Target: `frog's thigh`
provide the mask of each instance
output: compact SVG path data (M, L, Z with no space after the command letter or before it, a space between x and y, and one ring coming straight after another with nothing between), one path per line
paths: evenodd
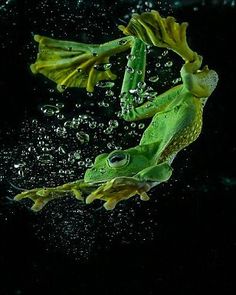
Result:
M137 178L141 181L151 181L162 182L166 181L171 177L173 169L171 167L167 162L166 162L153 166L149 167L143 170L136 175L135 174L135 178Z

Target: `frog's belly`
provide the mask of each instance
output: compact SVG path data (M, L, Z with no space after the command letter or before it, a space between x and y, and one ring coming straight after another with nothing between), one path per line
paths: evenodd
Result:
M202 125L202 110L201 106L197 104L185 107L177 110L175 109L170 111L166 113L158 114L153 119L150 125L143 135L140 144L148 144L156 142L157 144L157 154L158 162L165 160L169 158L188 145L197 139L201 131Z
M160 156L159 161L161 162L166 160L172 157L173 154L175 154L190 144L197 139L201 131L202 125L202 120L196 120L190 125L186 127L173 137L170 142L163 151Z

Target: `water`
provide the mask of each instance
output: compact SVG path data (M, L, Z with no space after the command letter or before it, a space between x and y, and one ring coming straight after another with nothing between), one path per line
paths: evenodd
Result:
M230 78L225 69L231 65L225 57L223 67L216 53L223 50L222 38L231 37L227 23L218 22L223 9L229 15L235 1L227 1L209 6L211 1L195 1L186 8L185 1L175 1L171 6L165 1L120 1L110 4L103 1L91 1L89 7L87 1L34 1L11 1L0 2L0 22L4 24L1 30L1 65L0 74L1 98L7 105L1 108L2 129L1 134L0 176L2 183L0 218L1 229L1 259L5 273L5 281L0 290L4 294L26 294L32 290L33 286L38 285L38 290L45 289L49 276L54 283L53 291L63 290L64 294L89 293L91 280L97 290L106 293L106 285L112 288L114 294L124 294L125 290L152 294L162 289L178 289L181 281L183 290L192 289L195 275L192 269L203 270L200 287L206 276L213 285L212 267L217 277L220 273L213 265L225 266L226 250L220 241L227 235L228 248L233 247L234 237L229 238L227 234L232 227L226 216L234 216L230 210L235 177L229 168L236 150L230 143L232 138L230 116L225 116L226 101L221 97L232 97L222 90L212 98L206 111L204 131L198 142L179 155L175 162L173 179L152 191L150 202L140 202L137 197L119 204L113 212L106 212L99 201L87 206L75 199L69 197L51 202L41 212L33 214L29 209L31 202L14 203L10 201L18 191L8 181L20 188L51 187L82 178L97 155L117 149L124 149L137 145L149 121L135 122L125 122L120 116L119 95L128 53L113 58L107 66L119 77L115 81L96 84L93 96L82 89L67 89L62 93L58 92L54 83L39 75L33 77L28 67L36 59L37 47L31 36L37 33L55 38L86 43L102 43L121 36L117 28L118 19L127 23L132 13L160 9L163 14L177 14L178 19L190 21L189 34L192 46L201 52L211 67L219 68L227 79L222 80L231 87ZM180 83L179 70L182 62L172 52L149 48L148 53L146 84L140 86L138 90L152 87L158 94ZM216 26L218 30L213 39L211 32ZM217 49L211 50L213 43ZM117 268L122 267L123 274Z

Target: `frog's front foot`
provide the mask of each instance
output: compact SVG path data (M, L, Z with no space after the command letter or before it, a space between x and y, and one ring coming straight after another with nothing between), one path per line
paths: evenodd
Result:
M57 187L51 188L38 188L30 190L27 190L19 194L14 197L14 200L19 201L27 198L32 200L34 204L31 208L34 211L38 211L42 209L46 204L54 199L67 196L70 195L74 196L78 200L82 201L85 199L82 197L82 193L88 186L89 185L84 185L84 181L77 181L73 183L68 183Z
M106 210L110 210L114 209L117 204L118 203L123 200L126 200L136 195L139 195L141 200L146 201L150 199L146 192L150 189L149 185L134 178L130 177L117 177L107 182L102 185L96 190L91 193L86 199L86 203L89 204L93 202L93 201L97 199L105 201L104 205L103 205Z

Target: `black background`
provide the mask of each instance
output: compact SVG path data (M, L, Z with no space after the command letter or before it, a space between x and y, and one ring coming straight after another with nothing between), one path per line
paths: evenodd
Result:
M9 202L6 198L7 194L6 183L2 183L0 238L0 295L21 294L91 294L95 292L99 294L164 294L171 292L177 294L212 294L216 291L234 295L235 285L236 218L235 169L235 48L233 44L235 33L234 28L235 8L230 5L224 5L222 1L214 5L207 1L205 6L200 5L198 10L193 10L193 5L185 6L183 0L181 7L175 10L175 16L190 22L190 33L192 46L202 54L209 65L219 73L219 85L207 104L205 111L203 133L191 149L190 162L179 183L171 188L167 197L160 197L156 219L158 223L158 234L152 242L124 244L115 239L107 249L101 248L85 262L76 261L61 251L46 251L46 243L35 236L32 225L37 217L22 206ZM34 1L23 1L15 1L14 9L18 12L15 19L16 25L12 27L12 17L0 19L0 32L3 45L0 54L0 76L1 96L0 117L2 126L1 141L13 146L17 139L17 132L10 135L9 130L16 130L21 121L34 115L37 102L32 100L35 79L28 69L28 53L24 55L24 44L32 37L31 32L39 28L45 17L38 11L34 11ZM129 1L120 1L114 5L103 1L93 1L100 3L113 20L119 18L129 6ZM49 6L48 11L53 10L57 13L61 13L55 1L46 1ZM175 165L177 172L183 165L185 155L181 155ZM31 7L31 15L27 14L25 7ZM91 9L88 2L84 17ZM34 17L38 20L36 28L32 21ZM11 38L12 42L8 42L5 38ZM96 33L93 42L98 35Z

